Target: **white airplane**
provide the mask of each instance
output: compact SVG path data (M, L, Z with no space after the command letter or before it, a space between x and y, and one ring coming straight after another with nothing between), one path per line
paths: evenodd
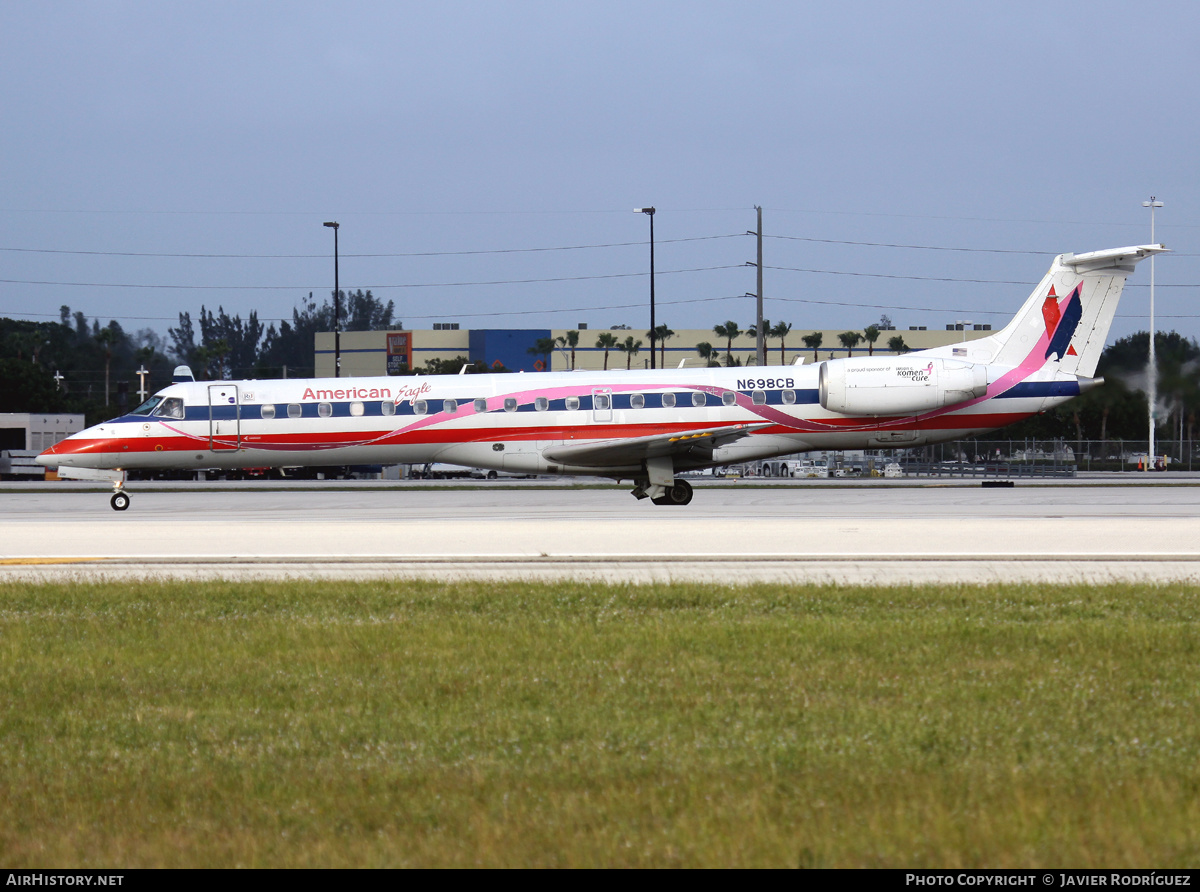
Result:
M686 505L693 488L678 473L806 451L910 447L975 436L1059 405L1102 381L1093 377L1127 276L1141 259L1166 250L1162 245L1147 245L1060 256L1007 327L983 339L900 355L838 359L810 365L626 371L195 382L185 366L177 370L177 380L130 413L79 432L43 452L36 460L66 476L109 480L114 484L113 509L126 510L125 472L132 469L190 469L441 462L479 468L543 475L589 475L633 482L633 494L657 504Z

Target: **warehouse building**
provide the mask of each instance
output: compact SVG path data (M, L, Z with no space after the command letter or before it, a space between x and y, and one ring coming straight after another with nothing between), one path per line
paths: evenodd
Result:
M447 362L460 358L492 368L526 372L570 370L573 366L567 329L463 329L452 323L442 323L429 330L410 330L341 332L340 341L342 375L350 377L378 376L425 368L431 359ZM574 353L574 369L597 370L605 369L605 349L597 344L602 334L610 334L621 344L629 338L643 343L632 356L612 346L607 351L607 369L648 368L650 364L649 342L644 329L589 329L581 325ZM945 330L918 328L883 331L872 349L863 341L853 351L854 356L888 355L887 342L899 335L910 350L920 350L990 335L990 325L948 325ZM715 360L725 363L727 341L709 329L680 330L657 349L656 363L664 368L704 366L696 345L709 343ZM791 364L800 356L804 363L847 356L838 336L846 330L823 330L819 349L806 348L803 338L816 332L794 329L781 345L778 338L767 339L768 364ZM334 376L334 336L331 331L316 334L315 368L317 377ZM743 334L733 340L731 351L735 361L746 366L755 363L755 340ZM554 340L559 345L546 356L529 352L546 339Z

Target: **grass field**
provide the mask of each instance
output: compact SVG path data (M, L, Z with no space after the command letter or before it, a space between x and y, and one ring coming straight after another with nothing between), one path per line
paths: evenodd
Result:
M164 583L0 586L0 862L8 867L99 866L918 866L1194 867L1200 860L1200 615L1196 591L1186 587L744 587L386 583Z

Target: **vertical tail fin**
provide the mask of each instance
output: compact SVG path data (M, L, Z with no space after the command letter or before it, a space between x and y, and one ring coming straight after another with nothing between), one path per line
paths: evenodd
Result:
M1065 254L1057 256L1050 269L1011 322L1003 329L990 337L973 342L973 346L990 347L994 352L993 364L1015 366L1056 362L1062 372L1085 377L1093 377L1127 277L1142 259L1168 250L1161 245L1144 245L1079 254Z

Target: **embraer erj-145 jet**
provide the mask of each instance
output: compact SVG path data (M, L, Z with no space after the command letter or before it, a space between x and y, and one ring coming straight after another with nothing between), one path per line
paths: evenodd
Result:
M166 387L130 413L79 432L43 452L36 461L68 476L112 480L114 509L128 508L123 472L132 469L189 469L438 462L541 475L589 475L633 482L633 494L657 504L686 505L693 488L677 473L807 451L912 447L982 434L1053 407L1102 382L1093 377L1126 279L1140 260L1167 249L1158 244L1059 256L1008 326L983 339L900 355L836 359L810 365L626 371L196 382L189 379Z

